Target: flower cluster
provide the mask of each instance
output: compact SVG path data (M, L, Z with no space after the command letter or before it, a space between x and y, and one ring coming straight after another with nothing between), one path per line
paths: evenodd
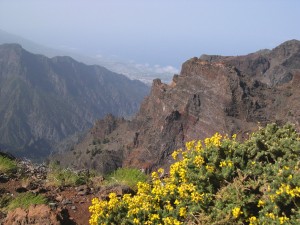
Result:
M242 212L240 207L236 207L232 209L232 214L234 218L237 218L242 214L244 213Z
M266 224L298 224L300 220L299 204L300 200L300 166L298 161L300 154L300 141L299 136L293 127L288 125L281 128L276 125L272 124L250 136L249 140L242 143L236 142L236 134L231 139L226 136L222 136L218 133L213 136L202 141L195 141L187 142L185 148L173 152L172 156L175 161L167 172L170 176L161 178L164 173L163 168L151 174L151 183L142 182L138 183L137 191L135 195L126 194L118 198L115 193L110 194L108 200L93 199L92 204L89 209L91 213L90 224L157 224L176 225L189 223L194 224L247 224L251 225Z
M276 195L281 195L285 194L289 195L293 198L298 197L299 199L300 195L300 187L297 187L293 188L288 184L281 184L280 188L276 191Z

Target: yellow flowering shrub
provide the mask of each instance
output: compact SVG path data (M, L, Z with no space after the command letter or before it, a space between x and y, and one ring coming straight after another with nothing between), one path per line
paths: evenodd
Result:
M232 209L232 214L234 218L237 218L242 214L244 213L242 212L240 207L236 207Z
M108 200L93 199L92 204L89 209L91 213L90 225L101 224L163 224L167 225L192 224L247 224L251 225L264 224L300 224L300 214L299 210L300 202L300 142L299 135L290 124L282 127L272 124L252 134L244 143L237 142L235 134L231 139L227 136L222 136L218 133L202 141L192 141L186 143L185 148L173 152L172 156L175 161L170 167L166 178L160 178L164 171L160 169L151 174L151 182L138 182L136 195L126 194L119 199L114 193L110 194Z

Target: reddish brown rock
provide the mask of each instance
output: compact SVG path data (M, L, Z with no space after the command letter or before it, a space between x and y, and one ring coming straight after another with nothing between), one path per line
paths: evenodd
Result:
M131 166L150 171L159 166L167 167L172 161L170 156L173 151L183 146L186 141L205 138L217 132L231 135L236 132L241 139L258 127L258 122L262 125L273 122L281 124L288 122L294 123L299 130L300 126L300 41L293 40L284 43L273 50L264 50L244 56L231 57L213 56L203 56L199 58L192 58L184 63L180 74L174 76L173 81L170 85L162 83L159 79L154 80L150 95L145 98L137 115L130 121L119 120L111 116L98 122L92 130L80 144L75 147L73 152L61 157L63 164L78 167L88 167L106 173L121 166Z
M58 215L49 208L48 206L44 205L38 205L34 206L30 206L28 210L23 210L25 209L18 208L8 213L7 217L4 221L4 225L28 225L26 224L35 225L58 225L62 224L58 218Z
M109 199L108 197L110 193L114 193L118 196L120 197L124 195L125 194L134 194L135 192L129 186L116 184L117 185L107 186L102 186L97 195L98 198L103 199Z

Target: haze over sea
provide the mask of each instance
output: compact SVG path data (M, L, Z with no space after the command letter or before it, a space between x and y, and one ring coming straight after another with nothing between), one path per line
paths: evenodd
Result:
M300 30L295 28L296 21L300 21L300 2L296 0L283 1L279 0L256 0L248 1L230 0L226 1L216 0L209 1L193 0L188 1L178 0L154 0L150 1L142 0L129 0L125 1L115 0L88 1L82 0L53 0L49 1L33 0L20 1L16 0L0 0L0 29L23 37L52 48L69 50L98 58L107 57L123 60L133 63L137 68L153 67L158 71L175 73L186 59L203 54L240 55L255 51L264 48L272 48L289 39L300 39Z

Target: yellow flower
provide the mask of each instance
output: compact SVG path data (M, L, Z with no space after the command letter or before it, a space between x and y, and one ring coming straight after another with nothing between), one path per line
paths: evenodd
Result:
M228 161L225 160L223 161L221 161L219 165L221 167L227 167L225 166L232 167L233 166L233 162L230 160L226 160Z
M194 149L195 147L195 151L199 153L203 151L202 142L199 140L195 146Z
M217 133L210 138L206 138L204 141L204 142L206 146L206 147L210 147L213 146L217 147L221 146L221 142L222 136L218 133Z
M249 225L254 225L258 224L258 219L254 216L253 216L249 218Z
M134 218L133 221L134 224L140 224L140 222L138 218Z
M189 141L191 142L186 142L185 146L186 144L186 150L189 151L193 149L195 145L195 141Z
M257 207L261 207L265 205L265 202L261 200L259 200L257 206Z
M185 217L186 215L187 210L186 209L185 207L181 207L179 210L179 214L181 217Z
M159 168L158 171L159 174L163 174L164 173L164 169L163 168Z
M227 164L226 161L221 161L219 165L221 167L226 167Z
M174 209L175 208L171 205L170 204L169 202L165 207L168 211L173 211Z
M175 206L176 205L180 204L180 201L176 199L174 202Z
M273 219L275 219L275 215L272 213L266 213L265 215L270 218Z
M276 191L276 195L280 195L285 193L289 195L294 198L294 197L298 196L296 197L300 197L300 188L298 187L294 188L290 188L292 187L288 184L281 184L280 188Z
M157 214L150 214L149 217L151 221L158 220L160 219L160 216Z
M192 192L191 195L191 200L196 203L200 201L203 201L203 198L204 194L200 194L196 192Z
M209 165L205 165L207 166L205 167L208 172L213 173L214 171L214 166Z
M173 159L176 160L177 160L177 157L179 153L179 151L174 151L172 154Z
M228 167L232 167L233 166L233 162L231 160L227 160L227 165Z
M174 225L179 225L184 224L176 219L174 219L173 222Z
M167 218L163 218L163 220L164 224L168 225L172 225L172 219L169 217L165 217Z
M242 212L240 207L236 207L232 210L232 214L234 218L237 218L242 214L244 213Z
M202 156L198 155L196 156L195 156L194 160L194 164L199 167L201 167L204 162L204 160Z
M150 185L146 183L140 182L139 181L137 185L138 189L137 194L139 195L143 194L147 194L150 189Z
M284 224L285 222L289 220L289 218L285 216L281 217L279 217L279 220L280 224Z
M163 221L165 225L179 225L184 224L182 222L178 221L178 220L171 217L165 217L167 218L163 218Z
M156 172L152 172L151 176L153 180L155 179L159 179L158 173Z

